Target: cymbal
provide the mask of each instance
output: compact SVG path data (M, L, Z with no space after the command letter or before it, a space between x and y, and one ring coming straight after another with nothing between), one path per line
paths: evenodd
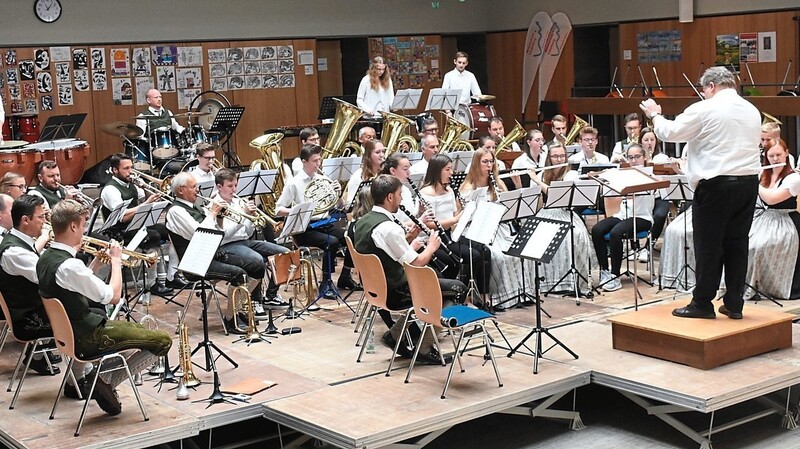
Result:
M492 95L477 95L471 97L481 102L488 101L490 101L496 99L496 96Z
M118 121L100 125L100 130L108 134L116 136L124 136L129 139L134 139L140 137L143 133L139 127L122 121Z
M200 117L210 115L210 112L199 111L197 112L189 112L177 114L172 117L178 118L193 117Z
M179 117L176 115L168 115L161 117L163 116L147 115L138 115L130 118L140 120L145 120L149 121L156 120L164 118L170 118Z
M21 140L5 140L0 143L0 149L10 149L22 147L29 144L29 142Z

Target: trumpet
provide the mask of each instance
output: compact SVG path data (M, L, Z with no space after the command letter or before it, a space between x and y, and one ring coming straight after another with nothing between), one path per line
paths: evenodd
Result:
M79 188L75 187L76 192L74 196L77 201L84 204L85 206L90 207L94 205L97 200L83 193ZM57 187L64 187L65 189L69 186L65 186L60 183L57 183Z
M110 247L110 243L102 240L86 236L83 236L81 242L81 250L97 258L106 263L110 263L110 256L104 251ZM122 248L122 254L128 257L121 260L124 267L136 267L143 263L150 265L156 264L158 256L154 254L145 254Z
M279 223L271 217L267 213L256 207L253 215L245 214L241 215L247 217L247 219L252 221L254 225L260 228L263 228L269 225L274 229L278 228ZM234 194L233 198L243 202L247 202L241 198Z
M223 207L221 211L217 216L227 218L236 223L241 224L246 220L250 221L258 226L265 226L268 222L264 223L259 215L251 215L239 210L234 209L229 205ZM196 195L201 199L208 203L205 209L210 210L210 205L213 201L212 198L201 196L203 195Z

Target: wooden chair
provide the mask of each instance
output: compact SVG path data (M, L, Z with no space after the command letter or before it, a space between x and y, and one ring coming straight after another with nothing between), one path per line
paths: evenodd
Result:
M371 305L366 299L366 292L362 289L359 301L354 310L353 318L350 322L355 325L354 327L354 333L359 333L359 328L363 332L362 324L366 322L365 317L369 312ZM346 234L345 238L348 249L351 255L356 252L352 240ZM363 278L358 267L356 266L355 257L353 257L353 263L354 267L359 274L360 282L363 288ZM359 339L356 344L358 345L361 338L359 335ZM356 321L356 316L359 319Z
M14 331L8 307L2 294L0 294L0 306L6 319L4 327L3 342L5 342L6 334L9 330L13 338L20 343L25 343L17 362L6 392L10 392L22 366L26 355L30 347L30 354L27 358L24 369L20 378L15 392L9 407L10 411L14 409L17 400L20 393L29 368L35 354L42 354L47 363L51 373L53 373L53 367L50 361L47 353L54 351L55 347L44 347L52 338L48 337L31 340L25 340L17 337Z
M408 383L423 340L426 332L430 329L436 341L436 328L443 327L449 331L455 352L445 383L441 398L445 399L456 361L458 362L461 372L465 372L461 359L461 355L466 349L468 342L473 338L482 337L485 350L490 357L499 386L503 386L491 346L491 341L485 326L485 320L495 318L485 311L461 305L442 307L442 294L438 279L434 270L429 267L418 267L405 263L404 267L408 281L416 318L424 323L423 330L414 352L405 381Z
M57 298L42 298L43 303L52 328L57 347L68 360L66 371L59 389L49 418L53 419L68 377L72 375L71 367L75 361L86 363L99 361L97 368L97 372L92 381L88 394L84 399L84 403L74 436L79 436L88 406L94 392L98 377L102 374L124 369L145 421L150 421L148 417L125 358L120 352L115 352L88 359L80 359L76 355L73 330L67 314L62 303ZM111 363L108 368L103 368L104 363L118 359L119 363Z

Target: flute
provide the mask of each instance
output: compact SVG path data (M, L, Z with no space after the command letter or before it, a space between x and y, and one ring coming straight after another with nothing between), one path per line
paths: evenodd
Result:
M538 172L546 171L547 170L565 167L571 165L568 163L559 164L537 168L518 170L513 170L505 173L498 176L499 179L503 179L511 177L520 175L527 174L531 171Z
M419 227L421 231L430 237L430 233L424 225L412 214L400 203L399 209L409 216L409 217L414 224ZM435 264L440 271L443 272L447 270L448 265L443 262L439 261L434 253L431 258L431 262ZM395 216L393 220L405 230L405 227ZM423 252L426 246L423 242L422 247ZM450 251L447 248L446 251Z
M785 161L784 163L779 163L770 165L762 166L761 168L762 172L764 170L775 168L782 167L786 165Z
M431 219L439 232L440 237L445 245L449 245L453 243L451 239L439 222L436 218ZM433 210L432 206L422 197L418 189L415 184L409 181L409 186L411 187L412 191L418 199L423 206L427 209ZM414 214L404 211L410 217Z

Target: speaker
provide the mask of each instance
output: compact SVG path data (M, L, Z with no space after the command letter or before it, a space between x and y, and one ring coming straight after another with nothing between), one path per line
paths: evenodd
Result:
M110 163L111 155L97 164L84 171L83 175L79 182L82 184L97 184L104 185L110 180L112 176L110 172Z
M693 18L694 0L678 0L679 6L679 23L689 23L693 22Z

